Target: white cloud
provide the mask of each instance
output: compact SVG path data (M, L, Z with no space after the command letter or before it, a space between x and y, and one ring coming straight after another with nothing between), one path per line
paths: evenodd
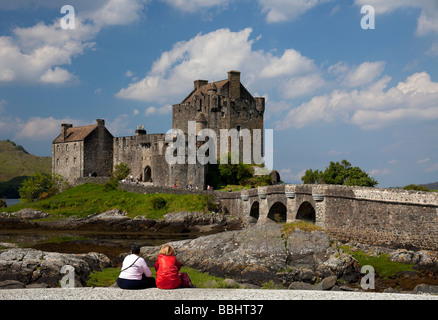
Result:
M176 9L187 12L194 12L205 9L213 7L222 7L227 6L228 2L227 0L161 0Z
M289 169L281 169L279 173L280 173L280 179L287 182L298 183L302 183L301 177L302 177L305 175L306 169L304 169L301 171L297 173L293 173L291 169L287 168Z
M177 99L183 99L193 88L192 81L198 79L217 80L226 79L226 70L240 70L242 75L242 81L248 89L253 91L262 90L266 92L270 90L278 90L286 97L297 96L310 93L314 89L321 86L323 82L313 61L292 49L285 50L279 58L271 53L253 50L252 46L255 40L249 38L253 29L247 28L237 32L233 32L228 29L221 29L205 34L199 34L190 40L176 43L171 50L164 52L152 66L146 77L138 81L134 81L126 88L121 89L116 96L121 98L138 100L147 102L172 103ZM307 88L302 85L298 86L300 80L315 87ZM291 85L296 87L291 89Z
M268 23L272 23L288 21L293 20L307 11L321 4L332 0L296 0L292 1L288 0L259 0L259 3L262 7L262 12L267 13L266 20Z
M114 25L123 25L132 23L139 19L146 0L97 0L92 2L83 0L79 0L75 4L76 8L80 8L75 18L75 30L65 30L61 28L60 21L62 14L50 24L40 22L30 27L17 27L13 29L11 36L0 36L0 82L55 83L69 83L77 78L64 67L71 64L73 58L83 54L96 45L92 41L103 27ZM59 1L42 1L38 3L34 1L34 6L62 7L63 3ZM0 4L0 8L12 9L27 8L29 4L19 0L15 6Z
M382 169L375 169L371 170L368 174L372 177L377 176L382 176L390 174L392 172L388 169L386 168Z
M75 120L68 118L60 119L56 119L52 117L45 118L39 117L33 117L25 122L18 118L13 119L14 128L9 128L9 130L14 132L15 136L14 139L27 139L37 141L43 141L52 140L60 133L61 127L61 123L71 123L75 125L80 125L80 121Z
M355 87L364 85L369 83L379 76L380 76L383 71L385 64L382 60L377 62L365 62L360 65L346 74L343 84L350 87Z
M385 90L391 77L385 76L361 90L354 90L350 91L337 89L330 93L314 97L309 101L289 111L285 118L277 123L277 129L285 129L289 127L299 128L312 123L327 123L338 121L355 124L364 129L374 129L402 122L425 121L438 119L438 83L431 81L429 74L422 72L409 76L405 82L399 82L397 86Z
M66 70L59 67L56 67L54 70L52 69L47 70L40 78L40 81L46 83L65 83L70 81L75 78L75 77Z
M152 106L149 107L145 109L144 115L146 116L155 115L153 114L161 115L170 114L172 110L172 106L170 105L166 105L164 106L159 108Z
M416 163L421 164L423 164L429 162L430 158L424 158L426 159L421 159L416 161Z

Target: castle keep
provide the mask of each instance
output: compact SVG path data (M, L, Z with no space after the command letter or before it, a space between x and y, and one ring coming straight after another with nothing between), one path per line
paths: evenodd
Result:
M168 164L165 155L170 142L166 140L166 133L148 134L144 127L138 126L134 136L120 137L115 137L106 129L104 120L97 119L95 125L76 127L70 124L61 124L61 134L52 142L52 172L60 174L71 184L77 184L81 177L109 177L115 166L121 163L126 163L130 168L133 176L144 182L151 182L155 185L170 187L176 184L180 186L191 185L200 189L205 189L208 166L199 162ZM240 132L244 130L251 133L251 144L253 144L252 134L256 128L260 133L259 140L263 151L263 120L265 105L265 99L261 97L254 98L240 82L240 71L229 71L227 79L210 83L206 80L194 80L194 88L182 102L172 106L172 128L181 130L185 135L189 134L189 122L195 123L197 135L201 129L212 129L216 134L218 147L220 143L220 129L234 129ZM242 141L239 145L240 162L242 160ZM231 137L228 137L228 150L231 150ZM221 157L217 148L217 157ZM198 142L197 147L203 144Z

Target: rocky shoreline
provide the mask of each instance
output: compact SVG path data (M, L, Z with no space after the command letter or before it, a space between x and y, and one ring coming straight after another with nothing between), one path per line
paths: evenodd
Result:
M175 249L182 264L213 275L231 279L244 287L259 288L268 283L274 288L278 287L302 290L335 290L360 291L361 267L353 256L343 251L337 241L322 231L304 231L297 229L286 235L279 224L274 223L243 228L239 220L219 214L185 213L168 214L162 222L141 218L131 219L118 209L90 216L84 219L70 219L62 221L32 221L36 217L41 218L47 216L42 212L32 212L26 209L13 214L0 213L0 221L2 228L14 226L16 231L31 228L49 230L109 230L126 231L197 232L203 235L192 239L169 242ZM6 244L0 244L0 288L57 287L63 275L59 272L63 265L72 265L76 272L76 286L85 286L90 273L111 266L111 261L105 254L92 252L85 254L58 253L26 248L19 248ZM426 252L390 249L350 243L351 248L377 255L381 253L387 253L391 260L406 263L413 263L416 272L404 273L390 279L376 277L376 291L391 292L424 292L438 294L438 262L437 257ZM154 265L160 246L146 246L141 248L141 254L150 265ZM412 281L409 288L400 283Z

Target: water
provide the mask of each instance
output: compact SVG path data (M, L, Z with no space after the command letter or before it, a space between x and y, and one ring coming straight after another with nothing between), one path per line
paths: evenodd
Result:
M105 254L112 260L116 259L120 254L129 252L131 243L135 242L143 246L158 246L171 241L189 239L197 236L193 234L161 234L153 232L145 233L139 233L105 232L100 233L53 231L48 232L44 231L28 230L0 230L0 242L14 243L23 248L32 248L44 251L64 253L72 253L76 254L80 253L97 252Z
M20 199L5 199L5 201L8 207L12 206L13 205L18 204L20 201Z

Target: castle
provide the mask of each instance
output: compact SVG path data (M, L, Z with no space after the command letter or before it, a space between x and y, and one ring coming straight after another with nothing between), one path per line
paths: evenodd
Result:
M171 187L175 185L182 186L191 185L200 189L205 189L208 182L206 181L208 165L197 161L193 163L189 162L169 164L166 160L166 150L169 146L169 141L164 133L148 134L143 126L138 126L134 136L120 137L114 137L105 126L105 120L98 119L94 125L75 127L71 124L61 124L61 133L52 141L52 172L62 175L70 184L76 184L82 177L106 177L110 176L114 167L121 163L126 163L131 170L133 177L145 182L151 182L157 186ZM194 88L186 98L180 103L172 106L172 127L187 136L190 130L190 123L195 124L196 135L203 129L211 129L216 133L218 145L220 143L220 129L234 129L240 132L245 129L252 134L256 128L261 132L261 150L263 150L263 125L265 102L264 97L253 97L241 83L239 71L229 71L227 79L210 83L206 80L194 80ZM243 152L241 142L239 148L239 156L241 161ZM229 137L228 146L231 151L231 137ZM202 142L196 141L196 148L200 147ZM219 148L216 155L220 157ZM251 138L251 145L255 142Z

